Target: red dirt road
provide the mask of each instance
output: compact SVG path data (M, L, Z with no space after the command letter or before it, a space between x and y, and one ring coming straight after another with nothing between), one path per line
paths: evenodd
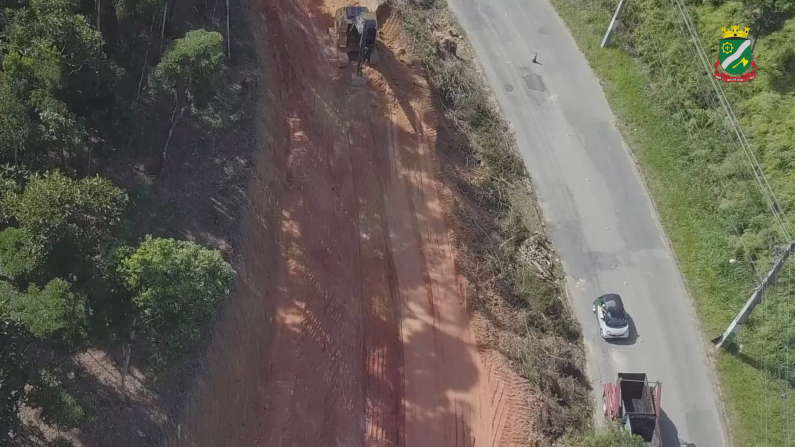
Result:
M521 381L494 352L479 353L465 305L465 294L456 274L454 250L444 216L444 190L435 180L436 121L427 85L415 69L406 67L394 54L401 45L401 34L393 18L381 23L380 64L366 71L369 87L354 91L349 85L350 70L338 70L331 61L334 51L326 32L333 10L345 4L338 0L251 0L249 13L258 41L262 66L261 125L254 178L248 188L250 204L243 222L237 283L207 355L206 366L194 388L173 446L351 447L362 446L449 447L529 445L533 433Z

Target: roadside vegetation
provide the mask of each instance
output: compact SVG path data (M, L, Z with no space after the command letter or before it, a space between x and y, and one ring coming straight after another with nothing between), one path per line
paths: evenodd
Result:
M479 339L482 348L496 349L506 355L540 401L534 418L539 434L538 445L565 445L573 447L633 447L642 445L638 439L614 427L596 431L592 426L593 404L585 371L585 359L580 326L573 316L562 282L562 272L551 242L547 239L531 188L528 175L511 132L488 88L477 61L457 21L443 0L396 0L390 3L403 24L409 40L409 54L426 69L437 102L444 114L439 132L454 128L454 143L440 149L442 178L453 189L454 203L453 216L460 271L466 276L475 292L467 300L476 325L479 318L488 320L488 326L496 328L496 335Z
M626 141L641 168L694 299L703 330L709 338L719 335L733 318L776 256L776 247L786 242L771 212L761 196L747 161L738 146L705 72L686 40L681 18L668 0L640 0L629 2L612 48L602 49L598 46L617 2L610 0L552 0L599 78ZM756 81L722 86L790 222L795 216L795 183L792 179L795 156L795 103L793 70L795 57L795 3L791 1L707 1L686 1L710 58L716 61L721 27L748 26L758 39L754 51L758 77ZM786 432L791 433L792 394L795 389L795 308L791 268L785 271L743 328L732 351L714 356L734 445L784 446Z
M611 424L599 430L592 430L588 432L572 436L565 437L562 444L569 447L646 447L646 444L641 437L630 435L617 424Z
M111 412L134 421L135 412L94 406L98 399L114 407L129 404L130 388L139 400L142 384L162 381L175 364L184 363L230 289L235 273L220 251L173 237L182 231L162 231L166 209L153 206L151 188L143 183L122 188L110 179L124 169L144 171L144 178L166 179L177 168L170 151L185 144L173 137L183 127L216 131L229 125L233 105L226 93L225 41L208 20L182 13L160 0L120 0L98 4L93 0L3 1L0 16L0 217L0 445L71 445L78 433L101 432L84 445L120 445L112 440L129 438ZM141 426L137 433L142 439L156 432ZM94 375L94 367L104 370L105 383ZM86 355L94 359L89 367L80 359Z

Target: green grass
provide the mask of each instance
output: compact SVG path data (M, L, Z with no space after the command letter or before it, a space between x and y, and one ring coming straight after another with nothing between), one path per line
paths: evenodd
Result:
M727 273L722 267L732 255L725 228L715 217L715 196L704 186L709 184L703 169L698 169L687 161L687 154L696 137L683 132L682 127L658 105L642 66L621 49L600 49L602 34L610 19L606 12L574 0L552 0L553 5L566 23L593 70L602 82L605 95L619 123L619 127L643 174L692 296L703 331L710 338L719 334L732 319L754 286L752 275ZM762 390L760 383L771 384L763 373L733 355L721 353L715 356L715 363L733 444L744 447L780 445L761 436L760 420L767 420L767 433L776 433L782 429L778 413L779 395L769 387ZM737 340L738 344L754 344L742 332Z

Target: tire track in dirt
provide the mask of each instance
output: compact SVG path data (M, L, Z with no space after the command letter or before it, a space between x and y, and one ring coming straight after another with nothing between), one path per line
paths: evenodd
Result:
M383 24L387 55L376 69L366 68L368 88L356 91L348 88L350 70L339 72L329 61L334 51L325 32L335 8L346 5L340 0L251 0L252 14L266 81L260 113L265 127L261 130L262 154L255 166L255 180L249 189L252 203L244 218L241 273L207 355L207 367L194 390L175 446L350 447L429 447L514 446L528 437L515 413L525 411L518 381L505 380L504 359L494 352L482 358L469 322L435 173L436 122L424 78L404 66L389 53L390 40L401 35L394 20Z
M359 221L360 225L361 280L362 319L364 347L364 390L366 431L365 435L366 445L374 447L388 447L397 446L399 442L400 400L402 393L402 354L399 336L399 310L393 297L394 277L386 234L389 221L384 209L382 194L383 188L380 173L382 168L375 156L378 150L377 139L380 134L378 127L372 127L368 115L361 113L369 111L369 91L351 92L347 105L351 158L359 168L354 175L357 195L360 205Z
M244 223L242 252L246 263L263 266L255 260L272 258L272 263L259 270L242 268L235 289L208 354L207 368L195 390L176 445L197 446L255 445L260 446L364 445L363 359L362 332L357 222L357 192L353 188L346 129L340 126L341 102L328 75L317 69L326 65L313 34L307 35L312 18L323 13L311 4L263 1L252 2L257 9L253 21L262 44L260 57L271 64L262 66L275 85L268 86L265 97L274 99L274 104L262 104L263 121L274 123L263 131L263 150L274 155L257 163L255 178L264 179L276 202L267 208L274 222L269 228ZM265 300L268 317L258 322L249 320L247 310ZM276 245L262 245L260 232L271 233ZM250 350L252 337L261 348ZM263 197L252 197L253 203L259 203Z
M408 441L416 431L423 437L429 432L422 422L416 424L406 417L406 445L494 446L511 447L533 445L537 440L531 415L538 408L530 398L526 385L501 354L493 351L477 352L476 336L470 328L463 285L459 284L455 264L455 252L445 217L444 186L435 180L436 176L434 149L439 142L435 131L437 124L430 99L431 95L425 79L396 60L394 56L405 46L405 39L395 20L387 13L380 32L390 56L376 69L382 77L373 76L388 98L389 119L394 130L390 142L393 170L399 180L393 181L393 188L399 190L402 182L406 193L393 194L397 203L405 201L419 249L418 257L423 260L429 302L424 315L420 312L404 312L403 326L411 325L424 316L426 324L433 327L435 347L443 361L435 363L436 372L444 385L436 392L447 389L446 398L437 403L453 409L434 422L444 426L442 439L417 439L415 444ZM407 359L405 370L407 386L406 400L410 401L412 366ZM405 297L409 308L423 300L408 293ZM409 359L409 350L430 348L404 343L405 357ZM394 239L407 238L409 233L405 228L403 234ZM460 349L460 356L446 356ZM467 384L466 376L471 376L472 383ZM439 336L447 332L451 337ZM403 274L412 274L406 269Z

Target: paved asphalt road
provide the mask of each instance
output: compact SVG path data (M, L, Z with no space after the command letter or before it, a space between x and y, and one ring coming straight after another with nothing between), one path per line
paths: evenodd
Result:
M615 381L616 372L646 372L651 380L662 381L662 427L664 446L719 447L727 446L725 429L706 356L706 343L696 324L693 307L642 180L615 126L614 119L597 80L566 27L547 0L448 0L474 47L497 98L515 132L520 149L538 192L550 235L558 250L567 276L567 284L589 351L589 371L596 394L601 382ZM597 296L611 291L621 294L633 322L631 338L624 342L607 342L601 339L590 304ZM531 62L536 51L538 64Z

